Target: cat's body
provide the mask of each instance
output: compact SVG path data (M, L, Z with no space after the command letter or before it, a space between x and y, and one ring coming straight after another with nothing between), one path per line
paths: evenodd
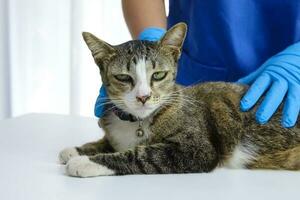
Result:
M163 99L163 94L155 90L155 86L151 85L151 102L161 98L161 104L146 115L145 100L141 106L144 110L136 113L143 118L142 122L137 121L133 122L121 120L113 112L108 110L103 118L98 121L105 132L105 136L99 141L87 144L80 147L67 149L61 152L60 157L62 163L67 163L67 171L69 175L82 177L102 175L124 174L183 173L208 172L219 166L224 166L232 168L260 168L277 169L300 170L300 127L299 120L295 127L287 129L280 126L280 111L275 114L269 123L262 125L257 124L254 118L255 107L248 112L240 112L239 103L242 96L246 90L246 86L223 82L205 83L185 88L172 84L168 85L173 79L169 70L167 76L157 76L166 79L164 85L159 86L159 89L168 91L168 98ZM154 70L155 65L149 67L145 60L143 66L138 60L135 64L137 78L132 81L131 89L125 89L129 95L133 91L142 92L147 90L147 83L139 82L139 77L142 73L141 68ZM140 135L136 133L140 123L145 134ZM162 41L172 42L170 36L165 36ZM117 90L113 89L111 93L111 99L115 94ZM175 34L177 40L181 30ZM88 39L87 44L91 46ZM125 107L130 110L130 106ZM136 83L134 87L132 82Z

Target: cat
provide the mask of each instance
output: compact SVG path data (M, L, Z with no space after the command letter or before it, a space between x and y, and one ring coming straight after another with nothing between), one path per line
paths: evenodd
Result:
M263 125L256 123L254 116L256 106L248 112L240 112L239 103L242 96L247 90L247 86L233 83L219 82L207 82L188 87L183 87L175 83L178 62L187 30L187 25L183 23L178 23L167 31L160 41L155 42L134 40L115 46L106 43L90 33L84 32L83 37L93 56L96 63L99 67L101 76L109 98L105 104L109 105L103 117L98 120L106 135L98 141L89 143L79 147L67 148L60 152L59 157L61 163L66 165L66 173L71 176L82 177L88 177L110 175L145 174L192 173L209 172L219 167L258 169L277 169L300 170L300 121L292 128L288 129L281 127L280 122L281 107L268 123Z

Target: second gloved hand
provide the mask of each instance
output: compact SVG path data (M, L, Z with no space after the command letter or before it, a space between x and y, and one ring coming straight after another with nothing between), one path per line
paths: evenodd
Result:
M241 108L243 111L247 111L255 105L261 96L265 95L263 100L256 113L256 118L259 123L263 124L267 122L276 111L280 104L284 101L282 124L285 127L291 127L295 125L297 121L300 109L300 43L296 43L283 51L272 57L263 64L259 69L247 76L237 81L240 83L251 84L251 86L241 101Z

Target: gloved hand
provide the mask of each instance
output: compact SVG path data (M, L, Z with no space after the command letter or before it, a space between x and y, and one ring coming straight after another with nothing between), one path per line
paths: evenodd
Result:
M164 34L166 31L166 30L161 28L155 27L149 27L145 29L139 34L139 35L138 39L142 40L155 41L159 40ZM105 113L106 103L108 99L107 96L104 86L102 85L99 92L99 95L96 101L94 111L95 116L99 117L100 119Z
M103 116L105 112L105 106L108 99L107 96L106 91L103 85L100 88L99 94L96 101L94 109L94 112L95 116L100 118L103 117Z
M290 46L281 52L267 60L259 69L238 81L239 83L250 84L252 85L240 102L241 110L246 111L255 105L261 96L265 93L265 96L256 113L256 120L262 124L266 123L276 111L281 102L285 101L283 110L282 125L285 127L293 127L297 121L300 109L300 41Z

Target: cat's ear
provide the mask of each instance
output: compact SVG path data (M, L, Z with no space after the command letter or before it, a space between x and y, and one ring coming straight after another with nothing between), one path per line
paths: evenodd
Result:
M116 55L116 50L109 44L101 40L92 34L87 32L83 32L82 35L87 45L91 51L97 65L99 66L100 70L104 70L103 69L106 63L110 61L111 58L115 55Z
M184 40L186 36L187 30L187 26L186 24L181 22L182 23L178 23L169 29L165 34L160 41L160 45L163 47L165 47L171 49L175 55L177 60L179 58Z

